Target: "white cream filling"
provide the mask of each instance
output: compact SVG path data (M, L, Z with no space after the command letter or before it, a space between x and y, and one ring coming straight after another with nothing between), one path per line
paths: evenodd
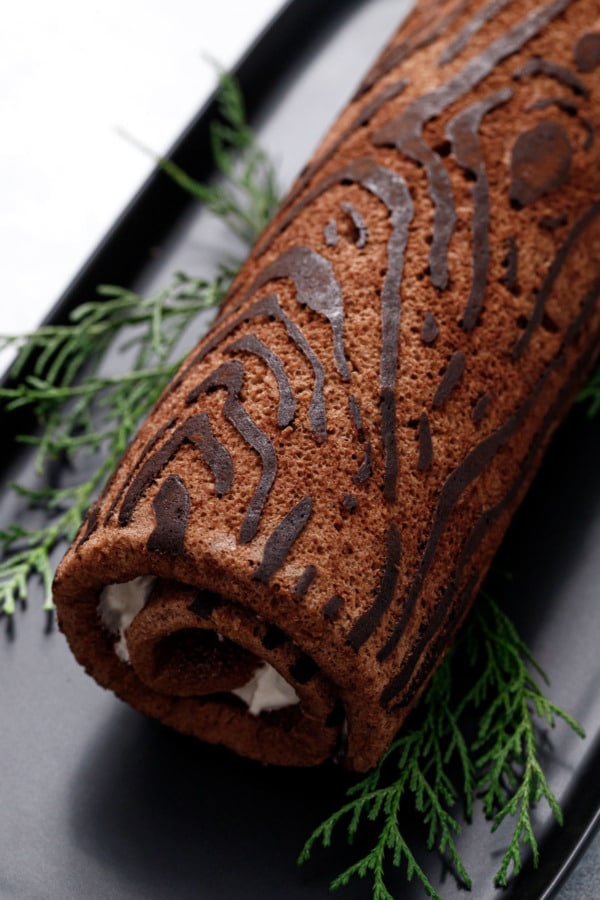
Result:
M102 623L111 633L119 635L119 639L115 644L115 653L124 662L130 662L125 632L137 614L146 605L154 580L154 576L140 576L128 582L108 585L101 593L98 610ZM262 663L255 671L247 683L241 687L230 691L247 704L249 713L256 716L263 711L271 711L300 703L300 699L292 686L269 663ZM219 639L223 640L222 635L218 634Z
M241 699L247 704L249 713L256 716L265 711L272 711L299 703L300 699L292 685L287 682L274 667L267 663L263 663L254 673L247 683L240 688L230 691Z
M125 636L125 632L137 614L145 605L149 596L154 580L153 576L140 576L128 582L110 585L103 589L100 598L98 609L101 621L110 632L119 635L119 639L115 645L115 651L120 659L125 662L129 662L129 652Z

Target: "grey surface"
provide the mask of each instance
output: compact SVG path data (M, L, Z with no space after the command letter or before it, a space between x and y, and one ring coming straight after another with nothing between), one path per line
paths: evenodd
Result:
M321 855L305 870L297 870L294 860L309 830L338 805L348 778L331 766L312 773L267 770L214 748L202 747L144 719L98 688L76 665L59 633L46 634L37 591L32 591L27 611L16 614L14 634L0 635L0 738L3 763L0 792L0 899L5 900L175 898L285 900L327 898L327 881L350 859L339 846ZM600 423L588 423L579 412L563 431L513 529L504 551L515 574L515 589L507 600L523 632L552 680L552 697L582 721L589 735L584 743L559 726L553 734L547 771L566 812L565 829L555 829L542 808L537 821L543 860L537 875L529 870L506 892L490 886L505 832L492 837L480 814L461 837L460 848L476 882L472 897L536 899L546 894L598 803L598 782L583 775L597 770L600 723L598 636L600 632L600 473L596 470ZM393 0L368 0L330 38L324 34L314 50L313 64L293 70L261 117L261 137L271 153L284 162L284 180L290 180L362 73L355 63L358 44L362 55L372 55L386 38L401 11ZM140 278L147 288L163 281L174 268L201 267L203 246L215 251L219 238L203 215L193 213L164 246L161 257ZM561 900L592 900L600 849L598 838L560 893ZM426 865L446 900L467 897L434 857ZM423 891L399 878L391 882L397 898L421 898ZM15 500L5 495L0 506L1 524L24 514ZM344 900L370 896L365 883L358 882L338 895ZM26 453L4 476L27 475L32 463ZM309 125L305 110L310 102L314 113Z
M600 834L596 834L587 850L557 896L561 900L596 900L600 895Z

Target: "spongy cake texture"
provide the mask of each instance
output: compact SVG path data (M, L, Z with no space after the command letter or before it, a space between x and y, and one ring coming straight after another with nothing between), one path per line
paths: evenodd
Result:
M508 0L421 2L376 61L243 266L210 332L192 352L142 428L59 568L54 588L59 620L76 656L96 679L136 707L174 727L266 762L307 766L337 755L348 768L366 771L386 749L456 634L549 441L598 354L600 321L600 0L512 3ZM149 600L126 631L130 662L115 654L116 636L99 620L98 603L103 587L149 574L156 578ZM230 690L243 684L264 659L295 688L301 703L254 717Z

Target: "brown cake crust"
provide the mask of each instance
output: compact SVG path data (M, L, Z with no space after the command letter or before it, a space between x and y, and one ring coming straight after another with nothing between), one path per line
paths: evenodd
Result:
M209 334L190 355L150 415L61 565L54 584L59 621L78 659L95 678L134 706L176 728L266 762L307 766L337 754L350 769L367 770L382 755L452 641L552 435L598 354L600 322L600 174L597 132L600 125L600 1L574 0L519 4L501 0L420 3L363 81L244 264ZM133 666L114 653L115 636L102 627L96 609L103 586L151 573L158 579L151 600L128 630ZM222 686L244 681L255 658L268 660L297 690L301 703L254 717ZM167 645L176 648L164 671L152 669ZM176 674L186 655L195 671ZM222 655L208 633L224 636ZM193 684L181 697L177 682ZM209 675L205 662L218 657Z

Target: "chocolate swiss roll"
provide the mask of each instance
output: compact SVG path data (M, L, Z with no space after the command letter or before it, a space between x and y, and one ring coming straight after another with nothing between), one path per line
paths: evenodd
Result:
M181 731L268 763L311 766L333 756L353 770L368 770L384 752L456 635L545 448L598 354L600 323L600 4L597 0L446 0L420 3L377 60L243 265L211 329L189 356L150 414L61 564L54 585L59 621L78 660L97 681L143 712Z

